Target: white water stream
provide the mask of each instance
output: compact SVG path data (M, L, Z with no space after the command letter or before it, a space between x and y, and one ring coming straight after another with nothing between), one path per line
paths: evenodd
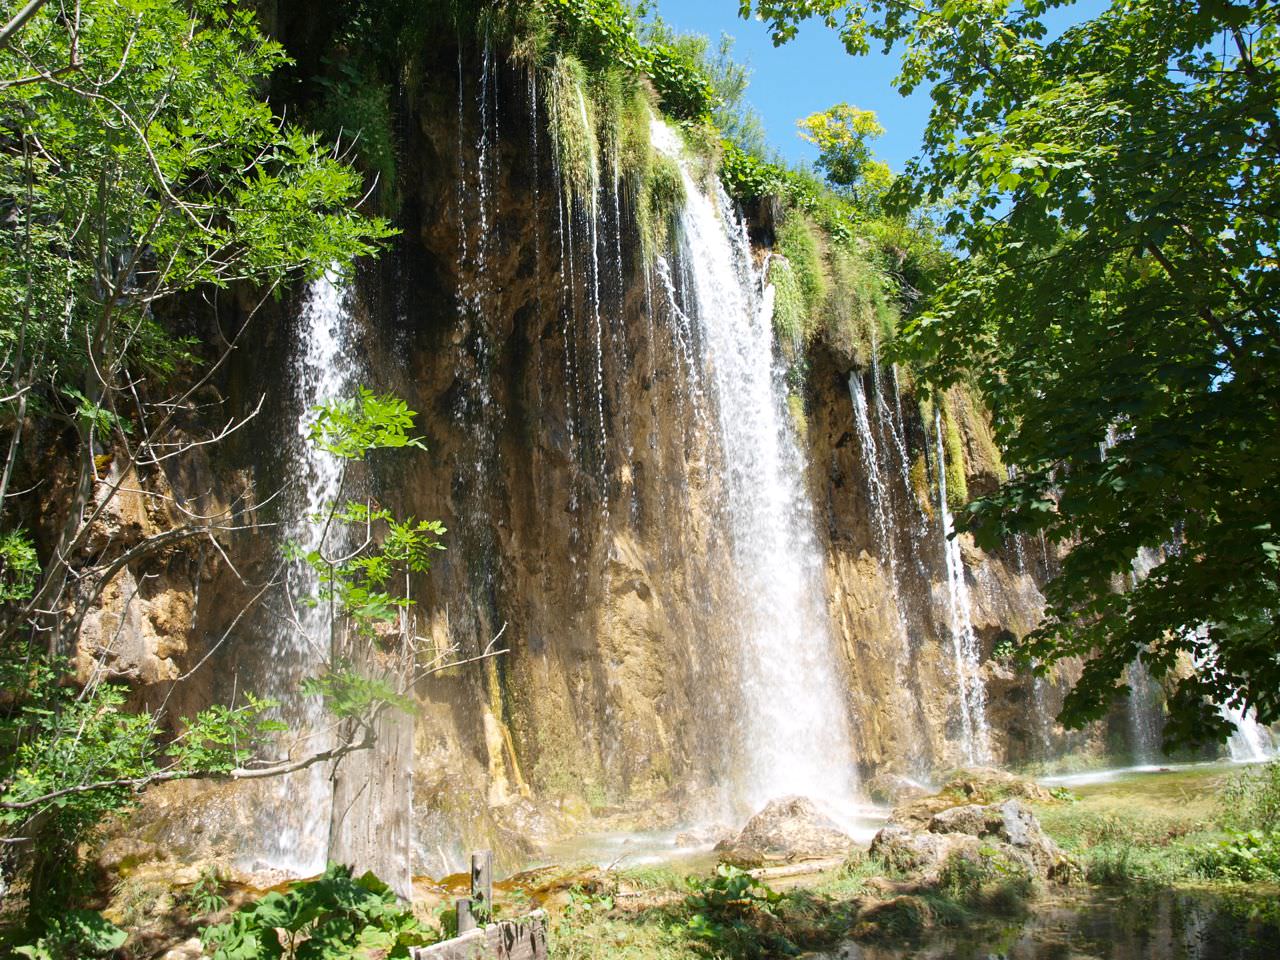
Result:
M946 480L946 457L940 412L935 411L935 432L936 436L940 517L946 567L951 618L951 632L961 710L963 745L966 763L989 763L991 759L989 730L986 715L986 696L981 670L980 648L972 623L970 600L961 553L948 500Z
M752 266L747 239L721 189L705 193L681 165L686 198L679 220L679 258L686 272L708 398L715 409L723 463L724 513L733 538L738 609L729 612L738 637L744 734L735 799L754 810L781 794L805 794L833 808L846 808L854 797L855 775L847 712L827 618L821 553L813 526L812 508L803 485L805 466L785 404L785 394L773 347L772 319L762 307L759 278ZM670 130L655 122L654 143L682 162Z
M343 466L339 459L317 449L309 439L316 404L351 393L358 374L353 352L349 294L339 277L327 275L311 283L300 313L287 381L292 389L292 407L299 415L287 450L297 487L288 507L291 518L281 538L298 544L305 551L319 548L322 526L307 520L338 498ZM299 562L290 572L293 623L282 624L270 639L268 685L257 692L280 702L282 715L292 729L279 749L297 759L328 747L330 736L321 700L302 696L298 689L303 680L318 673L330 656L330 622L325 605L309 606L301 601L316 594L319 584L314 570ZM300 877L322 872L327 860L332 793L327 765L319 764L268 783L274 800L260 812L270 819L258 832L255 866L268 866ZM331 537L325 547L331 552L335 546Z

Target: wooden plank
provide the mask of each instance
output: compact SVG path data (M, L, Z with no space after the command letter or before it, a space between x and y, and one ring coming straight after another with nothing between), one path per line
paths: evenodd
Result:
M809 875L835 869L843 865L845 858L830 858L818 860L807 861L794 864L763 868L758 868L747 871L753 878L763 881Z
M548 960L546 911L538 910L527 916L516 920L503 920L461 935L457 938L427 947L411 948L411 960Z

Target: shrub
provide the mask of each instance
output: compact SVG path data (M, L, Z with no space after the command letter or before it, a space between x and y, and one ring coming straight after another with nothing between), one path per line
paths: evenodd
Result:
M33 945L21 946L14 950L15 955L33 960L80 960L84 958L108 956L125 944L127 934L107 921L97 911L83 910L70 910L49 920L44 936Z
M797 948L778 929L776 909L783 897L743 870L722 863L711 878L690 878L690 892L684 905L691 915L687 923L688 930L715 956L752 958L795 953Z
M1225 825L1241 830L1258 829L1269 832L1280 831L1280 761L1272 761L1266 764L1247 771L1231 779L1222 790L1223 821Z
M317 879L293 886L288 892L273 892L237 911L228 922L206 928L200 937L214 960L313 960L335 960L354 956L409 957L409 947L428 944L436 940L434 932L423 926L386 885L369 873L353 879L350 868L331 863L325 873Z
M1231 831L1226 839L1201 848L1195 860L1195 868L1204 878L1244 882L1280 882L1280 831L1265 831L1256 829L1248 831Z

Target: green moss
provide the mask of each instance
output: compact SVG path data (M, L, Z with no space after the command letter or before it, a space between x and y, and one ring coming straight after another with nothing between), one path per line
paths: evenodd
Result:
M550 130L564 191L569 199L591 196L597 188L599 179L598 148L591 100L587 95L585 70L580 61L569 55L557 56L548 73L546 91Z
M794 393L787 395L787 406L798 436L802 444L806 444L808 432L807 414L803 397Z
M956 511L969 502L964 445L957 420L952 410L949 394L942 406L943 437L946 460L946 476L948 505Z
M789 262L804 301L806 315L811 317L817 316L828 294L829 284L822 246L817 228L806 217L789 216L777 233L777 249Z

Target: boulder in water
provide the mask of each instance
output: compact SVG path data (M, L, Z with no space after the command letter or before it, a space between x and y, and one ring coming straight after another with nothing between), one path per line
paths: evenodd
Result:
M675 846L683 848L716 845L718 850L718 845L731 841L733 837L732 829L721 824L713 824L708 826L695 827L677 834L674 839Z
M916 828L926 827L936 814L956 806L976 804L991 804L1012 798L1016 798L1038 802L1053 802L1054 798L1048 789L1033 781L999 770L981 767L956 771L948 779L940 791L935 795L907 799L894 808L891 821Z
M715 849L720 852L722 861L745 867L756 867L766 863L789 863L803 860L847 856L853 840L821 811L813 801L801 796L788 796L771 801L749 820L737 837L717 844Z
M881 772L868 781L865 788L868 796L874 803L892 805L926 796L930 793L929 789L911 778L895 773Z

